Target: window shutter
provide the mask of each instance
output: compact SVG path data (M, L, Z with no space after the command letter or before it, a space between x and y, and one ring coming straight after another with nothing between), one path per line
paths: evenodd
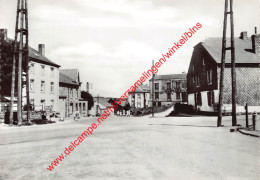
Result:
M207 92L208 106L211 106L211 92Z
M216 103L215 102L215 98L214 91L212 91L212 104Z
M195 106L197 106L197 95L198 94L194 93L194 98Z

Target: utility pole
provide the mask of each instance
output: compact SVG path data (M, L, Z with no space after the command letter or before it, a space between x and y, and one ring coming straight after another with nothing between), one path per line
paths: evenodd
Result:
M97 99L97 103L96 108L97 106L96 110L96 114L98 114L99 106L99 93Z
M222 125L222 117L223 99L224 79L225 64L226 52L227 50L231 50L231 67L232 87L232 126L236 126L236 83L235 64L235 53L234 36L234 32L233 13L233 0L229 0L225 0L224 20L223 30L222 47L221 67L220 78L219 95L219 99L218 116L217 127L223 126ZM231 47L226 48L226 39L227 19L227 15L230 14L231 37ZM228 13L228 10L228 1L230 2L230 9Z
M154 117L154 95L155 97L154 92L154 77L155 75L153 70L152 74L153 72L152 77L152 117ZM154 60L152 60L152 66L154 66Z
M27 30L26 39L25 49L24 54L25 52L26 71L26 100L27 108L26 106L27 116L27 123L31 122L30 121L30 107L31 109L30 102L30 97L29 88L30 84L28 83L30 83L29 74L29 36L28 19L28 5L27 0L25 0L25 11L26 9L25 18L25 29Z
M9 118L10 124L13 124L13 109L14 101L15 85L15 79L16 63L17 46L18 26L19 14L20 4L20 0L18 0L17 5L16 23L15 30L14 47L13 60L12 70L12 74L11 91L10 108L10 113Z
M22 62L24 58L26 63L26 81L29 81L28 76L29 78L28 70L28 66L29 62L28 57L28 17L27 4L27 0L17 0L17 6L16 25L15 30L14 51L13 59L12 76L11 92L10 117L10 123L13 123L13 108L14 102L15 80L15 69L17 53L18 53L18 77L17 104L17 115L18 125L21 124L22 120ZM17 38L19 34L19 49L17 46L18 43ZM28 100L29 97L27 93L27 106L29 107ZM25 48L24 45L24 35L25 37ZM18 25L20 25L20 29L18 29ZM27 120L29 117L27 112L27 114ZM26 109L29 111L29 108ZM29 91L28 87L27 88Z
M230 0L230 16L231 34L231 62L232 66L231 70L232 78L232 126L236 126L237 125L236 110L236 98L237 94L236 89L236 75L235 58L235 53L234 36L234 28L233 11L233 0Z

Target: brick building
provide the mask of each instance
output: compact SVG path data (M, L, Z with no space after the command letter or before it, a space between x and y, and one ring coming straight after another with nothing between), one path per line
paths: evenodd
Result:
M201 111L217 111L217 106L219 98L219 84L220 78L221 60L222 38L210 38L197 44L194 48L187 76L187 81L188 103L194 106ZM235 38L235 50L237 93L237 112L244 112L244 106L247 102L249 106L249 111L260 111L260 35L254 35L250 38L247 37L247 32L242 32L240 38ZM226 66L225 70L223 103L224 111L226 110L231 111L231 106L232 102L231 97L231 56L230 51L227 51L226 58ZM227 47L231 43L227 40Z
M59 83L59 100L60 112L63 117L71 117L75 116L75 113L79 113L82 116L87 116L88 114L88 102L83 100L81 97L81 85L79 71L78 69L62 69L60 70Z

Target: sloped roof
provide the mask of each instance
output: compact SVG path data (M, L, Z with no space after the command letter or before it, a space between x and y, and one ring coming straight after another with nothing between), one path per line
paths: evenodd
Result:
M252 52L252 42L250 38L245 40L238 38L234 38L235 42L235 59L236 63L260 63L260 56ZM218 64L221 63L222 45L222 38L209 38L200 44L209 52L209 53ZM231 63L231 51L226 51L226 63ZM230 47L230 38L227 38L227 47Z
M161 75L157 75L153 78L156 80L163 80L178 79L186 79L187 74L185 73L181 73L183 74L175 74ZM152 78L149 80L152 81Z
M79 83L79 78L78 80L79 76L79 70L77 69L60 69L60 74L63 74L67 76L71 79L77 83Z
M149 92L149 86L145 84L140 85L142 86L137 87L137 88L134 93L147 92Z
M111 107L112 106L108 101L108 99L103 97L98 97L100 98L96 97L94 97L94 101L97 102L97 99L98 98L98 101L100 104L106 107Z
M39 62L40 63L50 65L57 67L59 67L61 66L57 64L50 60L46 57L42 55L36 50L33 48L29 46L29 57L31 61ZM9 38L7 38L7 42L14 42L14 40Z
M51 65L56 67L60 67L61 66L57 64L50 60L46 57L42 55L36 50L30 47L29 48L29 58L31 58L30 60L41 63Z
M73 85L80 85L76 82L71 78L61 72L59 74L59 82L62 83Z

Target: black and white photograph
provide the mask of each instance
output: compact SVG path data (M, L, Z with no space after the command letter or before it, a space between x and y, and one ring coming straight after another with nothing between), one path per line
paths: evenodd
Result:
M260 180L260 0L0 0L0 180L78 180L158 180Z

